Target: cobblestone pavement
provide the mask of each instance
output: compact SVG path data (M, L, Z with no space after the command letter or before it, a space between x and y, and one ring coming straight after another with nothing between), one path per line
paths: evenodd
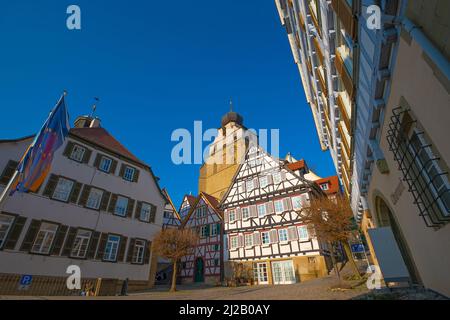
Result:
M341 290L337 291L331 290L331 287L337 283L336 278L332 276L322 278L289 285L265 286L248 286L232 288L226 287L184 286L178 286L178 291L174 293L168 292L168 287L158 287L149 291L140 293L135 293L125 297L26 297L0 297L4 299L55 299L124 299L147 300L247 300L345 300L355 298L369 292L369 290L363 285L355 289Z

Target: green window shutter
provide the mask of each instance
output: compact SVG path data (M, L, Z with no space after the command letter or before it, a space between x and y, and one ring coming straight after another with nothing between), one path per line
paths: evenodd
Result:
M112 194L110 204L109 202L108 212L113 213L114 213L114 211L116 204L118 196L117 194Z
M52 248L50 252L51 255L60 255L60 254L62 247L67 231L68 227L65 225L60 225L58 228L54 241Z
M82 183L78 182L74 182L74 186L73 187L70 195L69 200L71 203L77 203L80 192L81 191Z
M143 204L140 200L139 202L138 200L136 209L135 214L135 218L138 219L140 218L140 213L142 208L142 204Z
M0 177L0 184L7 185L12 177L18 165L18 162L11 160L9 160Z
M100 163L102 156L103 155L99 153L98 152L94 161L94 166L95 168L99 168Z
M118 162L116 160L112 160L112 163L110 169L110 173L114 175L115 174Z
M120 239L119 247L118 251L118 255L116 261L117 262L123 262L124 258L127 241L128 238L123 236L121 236Z
M101 203L100 206L100 210L102 211L106 211L108 207L108 204L111 194L110 192L104 191L102 197Z
M61 254L63 256L70 256L70 255L77 232L77 228L75 227L70 227L68 233L67 238L65 242L64 247Z
M2 249L7 249L14 250L14 249L22 231L24 226L27 219L28 218L22 217L16 217L13 225L5 240L4 245Z
M217 235L220 235L221 233L221 223L217 223L216 226Z
M92 151L92 150L85 148L85 151L83 157L82 162L87 164L89 161L91 157Z
M99 232L94 232L91 236L91 237L90 241L86 258L89 259L93 259L95 256L96 251L100 236L101 233Z
M132 218L133 214L133 212L135 204L136 201L132 199L128 199L127 213L127 217L130 218Z
M131 238L130 241L128 248L126 262L131 263L132 259L133 250L134 250L135 239L133 238Z
M46 186L43 193L44 196L51 198L55 189L59 178L57 175L51 174L49 178Z
M149 221L150 223L154 223L155 222L156 214L157 207L155 205L151 204L151 208Z
M81 194L80 198L78 202L79 205L84 207L86 204L90 193L91 187L92 186L86 185L84 185Z
M63 153L64 156L69 158L72 152L74 145L74 143L70 141L68 141L68 142Z
M144 252L144 258L143 263L146 264L150 264L150 259L152 248L152 242L147 240L146 245Z
M100 239L100 241L97 252L96 257L97 260L102 260L103 258L104 253L108 237L108 234L106 233L102 233Z
M205 232L208 237L210 234L210 229L211 225L207 224L209 225L206 225L206 232Z
M20 251L28 252L30 251L40 227L42 221L33 219L31 222L24 239L20 248Z

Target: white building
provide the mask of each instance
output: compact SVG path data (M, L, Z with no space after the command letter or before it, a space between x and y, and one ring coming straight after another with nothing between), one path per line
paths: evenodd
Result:
M56 151L50 172L38 192L25 194L17 193L7 199L0 213L0 273L8 275L33 275L33 282L37 282L39 278L56 277L65 283L67 266L74 265L80 266L82 279L130 279L130 285L149 286L153 284L157 258L151 253L151 242L154 236L162 227L165 198L150 167L138 159L101 127L99 120L88 117L79 117L62 147ZM4 168L0 178L0 191L4 188L16 165L33 138L28 137L15 140L0 140L0 168ZM0 283L6 279L0 276Z

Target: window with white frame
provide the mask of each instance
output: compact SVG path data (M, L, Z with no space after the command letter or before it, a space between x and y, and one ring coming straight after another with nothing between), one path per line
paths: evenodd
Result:
M284 212L284 207L283 202L281 199L279 200L274 201L274 208L276 213L280 213Z
M246 234L244 235L245 247L252 247L253 245L254 235L252 234Z
M87 202L86 203L86 207L93 209L99 209L101 202L101 200L103 195L103 191L99 189L93 188L91 188L88 198Z
M74 145L71 152L70 157L70 159L74 160L78 162L82 162L86 149L83 147L78 145Z
M48 254L51 248L58 228L57 224L48 223L46 222L42 222L31 249L31 252L35 253L44 254Z
M229 221L232 222L236 220L236 212L233 208L233 210L229 210L228 215L229 213Z
M243 207L241 210L242 214L242 218L245 219L251 218L250 217L250 211L249 207Z
M273 175L272 174L274 184L278 184L281 183L282 179L281 174L281 172L274 172Z
M278 231L279 241L282 242L287 242L288 240L288 236L287 229L279 229Z
M3 245L11 227L13 223L15 218L14 216L2 214L0 212L0 247L1 249Z
M254 188L254 182L252 178L251 180L247 180L246 185L247 191L252 191Z
M147 203L142 203L141 209L140 213L139 218L141 221L149 222L150 218L151 209L151 205Z
M261 178L260 176L259 182L261 187L263 188L267 187L269 183L268 178L268 176L262 176Z
M136 239L134 244L132 256L132 263L138 264L142 264L144 261L144 252L145 254L146 241L144 240Z
M258 214L259 217L263 217L265 216L267 211L266 212L266 208L265 204L262 204L257 206Z
M78 229L76 234L71 252L71 257L80 258L85 258L87 253L88 246L91 236L92 232L88 230Z
M105 172L109 173L111 168L112 163L112 159L104 156L102 156L99 167L100 170Z
M114 213L117 215L121 216L125 216L127 212L128 203L129 199L127 197L119 196L117 198L116 204L114 209Z
M117 256L120 240L120 236L114 235L108 235L107 241L104 253L103 259L107 261L115 261L117 260Z
M261 232L261 243L264 245L270 244L269 232Z
M204 225L200 227L200 237L203 238L207 238L205 237L209 236L209 227L208 225Z
M127 166L126 165L124 172L123 178L128 181L133 181L135 173L135 169L131 167Z
M202 206L196 209L196 214L198 218L204 217L206 216L207 208L206 206Z
M218 234L220 229L219 230L220 224L211 224L210 227L210 234L212 237L217 235Z
M300 241L304 241L309 240L309 237L308 230L307 226L299 226L298 228L297 226L299 238Z
M238 236L233 236L235 237L230 237L230 249L234 249L238 247Z
M329 190L329 184L328 183L324 183L320 185L321 189L325 191Z
M296 196L291 198L293 207L294 210L298 210L302 208L302 200L301 196Z
M68 201L71 192L74 184L75 183L71 180L70 180L60 177L53 193L52 198L57 200L64 201Z

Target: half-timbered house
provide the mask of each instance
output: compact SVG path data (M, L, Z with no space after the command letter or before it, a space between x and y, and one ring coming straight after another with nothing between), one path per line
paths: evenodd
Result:
M163 193L166 199L166 203L164 208L163 219L163 229L172 228L179 228L181 224L181 218L171 198L166 189L162 189L162 193Z
M308 205L310 198L323 194L318 185L289 169L286 160L275 159L258 146L251 146L247 152L245 159L234 177L233 182L220 204L220 208L224 210L224 242L226 247L227 269L234 262L246 264L253 269L256 283L261 284L287 284L327 275L329 263L325 244L315 237L314 229L310 226L302 224L301 215L302 208Z
M201 192L195 200L182 224L182 228L190 228L195 230L199 236L198 244L193 249L191 254L186 256L181 259L181 265L180 278L183 283L198 282L202 282L216 284L222 282L223 266L223 226L222 213L219 209L217 199L205 193Z

